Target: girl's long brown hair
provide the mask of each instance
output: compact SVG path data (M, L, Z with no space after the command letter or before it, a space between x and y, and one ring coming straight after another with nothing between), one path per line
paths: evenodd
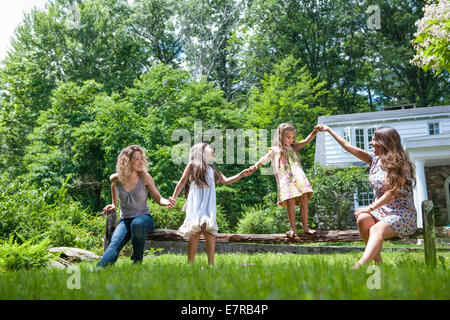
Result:
M206 180L208 166L211 166L214 171L214 177L216 184L220 179L220 172L213 166L207 163L207 155L205 150L208 144L203 142L194 145L191 149L189 155L189 161L187 165L189 171L189 177L185 187L185 195L187 199L190 186L193 181L196 185L200 187L208 187L207 178Z
M385 186L388 190L392 190L392 193L395 197L400 196L400 190L402 189L411 190L414 186L416 182L415 177L415 168L402 146L400 137L398 133L394 128L387 126L383 126L376 129L374 133L374 139L381 145L379 158L381 162L381 169L387 173L387 181L385 182ZM404 193L402 196L406 196Z

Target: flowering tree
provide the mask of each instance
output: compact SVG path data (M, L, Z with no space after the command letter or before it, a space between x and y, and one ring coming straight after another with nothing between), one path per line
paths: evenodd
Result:
M414 35L416 39L411 41L417 53L410 62L426 70L434 69L439 74L444 70L450 73L450 67L449 63L450 57L450 0L429 0L427 5L423 9L425 16L414 24L419 28Z

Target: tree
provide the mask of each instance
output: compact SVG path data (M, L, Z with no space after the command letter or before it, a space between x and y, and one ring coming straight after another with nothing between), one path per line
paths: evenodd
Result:
M389 0L385 1L377 1L382 14L381 30L371 30L367 32L366 39L372 55L370 60L374 74L374 93L379 96L380 103L385 106L403 104L416 103L419 107L423 107L443 104L450 100L450 94L448 90L449 80L444 73L436 77L431 71L426 71L409 63L415 53L410 41L414 38L415 29L414 24L422 15L422 9L425 2L421 0L408 1L404 0Z
M171 0L135 0L132 5L132 15L130 19L130 23L133 33L143 40L143 46L149 53L150 64L154 62L160 62L174 66L180 65L180 56L183 50L181 38L176 32L176 26L174 22L175 10L175 6L176 2Z
M250 97L249 108L251 123L255 128L276 129L279 124L285 122L289 122L296 128L298 139L306 138L316 124L318 116L331 113L322 106L321 102L327 93L324 82L319 80L311 75L305 66L301 66L301 60L289 56L276 65L272 74L266 75L262 82L262 89L255 87ZM302 163L307 167L313 164L313 149L311 145L301 151L304 153Z
M197 80L204 76L207 81L213 81L219 85L228 100L231 100L239 90L238 76L239 72L236 63L235 57L238 53L237 48L230 45L233 34L241 22L241 14L245 7L245 1L225 0L218 0L214 1L206 0L184 0L178 2L177 20L180 27L180 35L183 41L185 59Z
M444 70L450 73L450 49L449 45L450 37L450 5L449 1L443 0L437 1L428 1L428 5L423 8L424 13L424 17L418 20L415 24L418 28L415 34L416 39L411 41L417 53L410 62L422 68L426 71L431 69L435 70L438 76Z
M329 92L324 101L324 105L338 113L350 113L364 111L369 111L366 97L362 93L369 82L367 70L368 66L364 41L364 36L361 31L365 26L365 8L355 1L341 0L313 1L308 2L295 0L269 1L257 0L251 2L247 14L247 19L249 43L246 47L245 54L246 72L242 75L250 77L249 82L255 85L267 74L272 73L275 64L290 55L296 59L300 59L307 67L312 76L326 82L326 88Z
M92 79L102 84L102 90L107 92L120 91L133 84L134 79L138 77L147 63L148 54L142 50L142 44L136 40L124 18L130 14L128 1L98 0L83 1L79 0L55 0L48 3L45 10L35 9L24 17L23 23L16 29L15 38L12 42L12 49L4 60L0 75L0 91L3 97L0 106L0 119L2 138L0 158L0 169L9 171L13 177L23 173L24 166L20 165L28 142L27 136L32 132L40 112L50 108L50 96L60 81L67 82L71 81L80 85L85 81ZM20 164L13 166L14 162Z

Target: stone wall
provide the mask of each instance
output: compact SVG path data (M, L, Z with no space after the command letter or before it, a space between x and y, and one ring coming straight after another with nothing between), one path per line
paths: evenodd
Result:
M450 166L438 166L434 167L426 167L425 172L428 195L428 199L433 201L433 204L437 211L435 218L436 226L441 226L449 224L448 217L448 211L446 199L445 188L444 184L446 179L450 176Z

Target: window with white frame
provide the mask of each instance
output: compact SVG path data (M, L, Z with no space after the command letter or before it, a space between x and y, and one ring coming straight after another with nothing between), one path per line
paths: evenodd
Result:
M439 122L431 122L433 123L428 123L429 134L431 135L435 135L440 133Z
M349 127L343 129L343 136L344 140L345 140L350 143L351 143L351 128Z
M370 151L374 150L373 149L372 145L369 143L372 141L374 133L376 129L376 128L372 127L374 128L368 128L367 131L368 148L369 152Z
M364 150L365 148L365 136L364 132L365 130L361 128L355 128L355 141L356 147Z
M368 187L360 189L358 189L354 196L355 204L355 208L365 207L369 206L372 202L374 197L374 192L372 188Z

